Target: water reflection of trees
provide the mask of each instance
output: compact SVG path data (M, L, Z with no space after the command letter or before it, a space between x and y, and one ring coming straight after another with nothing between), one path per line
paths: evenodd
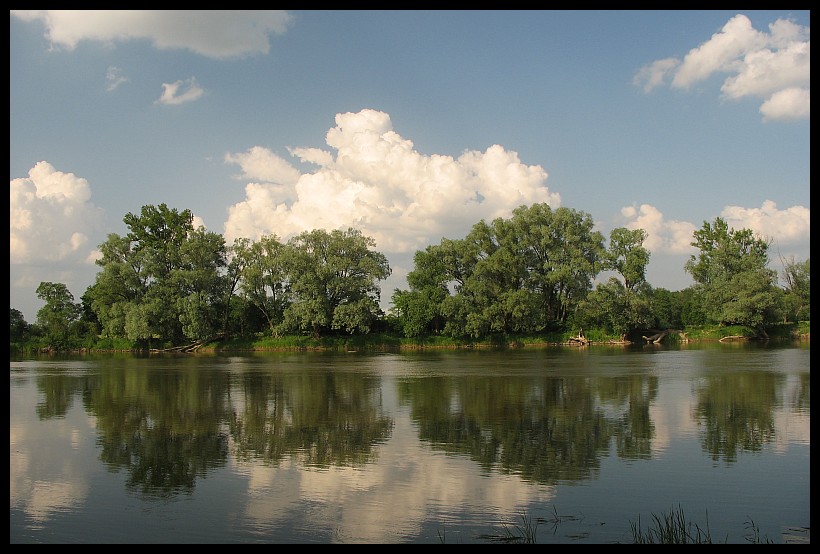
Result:
M230 416L227 404L230 377L228 373L200 371L194 368L171 371L145 371L109 368L94 378L94 386L88 388L85 398L86 409L97 417L98 443L101 448L100 458L113 470L125 469L128 473L127 487L151 494L164 495L192 490L197 477L204 477L208 471L225 465L228 457L228 436L222 424Z
M230 372L202 370L194 364L181 369L153 371L144 367L111 367L97 375L78 377L63 375L44 376L36 382L43 399L35 408L41 419L64 417L75 397L82 395L85 409L96 417L100 458L111 470L128 472L127 486L147 494L166 495L193 490L197 477L204 477L207 472L225 465L232 447L238 459L255 458L274 464L290 456L306 466L357 465L371 461L375 455L375 446L390 437L394 421L383 411L380 379L358 373L324 372L265 373L253 372L240 376L237 382Z
M765 443L775 440L775 429L774 411L780 406L778 391L784 386L785 376L764 371L750 371L709 374L696 387L697 402L694 415L704 427L701 440L703 449L710 454L713 460L723 459L729 462L734 462L739 451L759 452Z
M393 419L384 413L381 401L381 379L356 373L307 373L251 373L241 376L241 403L232 414L230 428L237 457L261 459L268 463L278 463L286 457L294 457L306 466L327 467L333 465L362 465L372 460L375 454L374 446L386 440L392 433Z
M467 454L485 469L512 472L545 484L589 479L597 473L602 455L607 455L614 439L620 456L640 458L649 456L653 429L649 416L649 406L657 391L657 379L644 377L610 378L541 378L508 376L478 377L460 377L456 378L442 377L406 382L400 386L400 399L411 406L411 416L418 426L420 438L445 451ZM623 411L612 410L611 406L620 407Z
M288 458L310 467L353 466L370 463L378 453L377 446L392 435L394 421L381 404L382 377L354 371L315 370L237 372L204 369L195 363L159 368L130 364L112 365L93 375L48 374L36 378L40 399L34 409L41 419L65 417L74 399L82 397L86 411L96 417L100 457L113 471L127 471L127 486L150 494L175 494L193 489L196 479L226 464L229 456L277 465ZM400 402L409 406L420 439L443 451L464 454L489 471L510 472L544 484L592 479L613 447L620 458L650 459L655 428L649 412L658 395L659 377L645 372L620 372L610 376L448 375L403 380L398 386ZM710 373L695 385L696 405L693 415L703 426L702 448L714 458L734 461L739 451L757 451L775 435L775 409L810 410L810 376L802 372L787 398L780 395L787 387L785 375L764 371Z
M40 419L62 418L66 415L73 402L73 397L82 392L84 380L76 376L58 374L38 379L37 384L38 390L43 396L42 400L37 403L36 412Z
M797 413L810 413L810 373L806 372L799 375L799 382L797 387L790 402L792 410Z
M650 407L657 397L659 384L657 376L651 375L641 375L629 374L627 375L596 379L598 397L607 405L613 405L617 419L614 427L616 450L619 457L634 459L650 459L652 454L651 449L655 428L650 416Z

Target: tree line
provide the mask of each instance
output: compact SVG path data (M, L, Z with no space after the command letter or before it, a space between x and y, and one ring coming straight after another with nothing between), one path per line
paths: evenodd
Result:
M700 251L684 264L695 284L680 292L652 287L645 278L650 253L643 245L647 235L643 229L615 228L606 242L587 212L539 203L514 209L511 217L477 222L463 239L446 238L415 253L413 270L407 276L408 289L394 289L389 314L380 310L380 283L392 274L387 258L375 249L375 241L355 229L306 231L284 242L273 233L254 241L241 237L228 246L223 236L194 225L191 211L170 209L165 204L143 206L139 214L127 213L123 220L129 231L123 236L111 232L100 246L99 272L78 303L63 283L42 282L35 292L44 303L34 324L27 323L19 311L11 307L10 342L57 349L92 348L121 341L146 350L240 336L329 335L389 332L419 338L433 335L477 339L497 334L532 334L592 328L623 338L649 329L682 328L710 323L748 326L764 335L766 326L780 322L810 319L810 261L783 260L782 286L776 271L769 268L769 242L747 229L732 230L721 217L703 224L690 243ZM610 275L606 281L592 285L601 274Z

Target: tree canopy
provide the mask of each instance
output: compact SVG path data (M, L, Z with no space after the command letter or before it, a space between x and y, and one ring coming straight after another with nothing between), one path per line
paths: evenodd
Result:
M476 222L463 238L447 238L414 253L414 268L407 274L408 289L394 289L390 315L381 312L379 283L392 273L386 256L375 250L375 241L354 228L305 231L283 242L274 233L255 240L240 237L229 248L221 235L194 226L191 212L150 205L123 217L129 231L122 236L112 232L100 246L99 273L78 304L63 283L42 282L36 292L45 303L31 326L12 307L9 332L13 343L39 336L54 348L75 344L82 335L123 340L149 348L162 348L248 333L313 335L369 333L376 324L392 326L408 338L440 334L455 338L485 338L495 334L525 334L593 328L624 338L634 331L701 324L742 325L759 330L776 321L810 318L810 261L783 260L783 289L778 287L777 273L767 267L769 243L748 229L733 230L720 217L695 232L692 244L700 251L684 264L696 284L680 292L655 289L645 280L650 253L643 245L648 233L641 229L613 228L607 244L588 213L540 203L516 208L510 217ZM593 286L594 281L608 272L609 277Z
M755 235L750 229L735 230L729 227L726 221L718 217L713 223L705 222L700 230L695 231L693 244L701 253L691 256L684 269L691 274L696 283L695 291L700 299L701 308L709 319L721 324L742 324L761 330L765 324L778 320L780 299L776 272L768 268L768 256L769 242Z

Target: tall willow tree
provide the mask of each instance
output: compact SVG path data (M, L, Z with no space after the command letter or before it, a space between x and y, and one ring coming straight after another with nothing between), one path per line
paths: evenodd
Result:
M71 346L71 339L72 331L79 319L82 307L74 302L74 297L63 283L41 282L37 288L36 295L46 303L37 313L37 323L43 331L45 338L52 347L59 348Z
M125 338L150 345L179 344L186 340L203 340L217 333L224 294L225 244L221 235L193 228L193 216L189 210L179 211L162 205L144 205L139 215L128 213L123 220L130 230L125 236L112 233L100 247L103 256L96 263L102 268L86 294L106 336Z
M239 290L244 298L264 316L271 334L275 336L278 334L278 326L282 324L285 310L290 303L290 285L286 265L286 245L281 242L276 235L266 235L256 242L252 242L248 239L238 239L233 246L234 258L240 266L238 272L240 279Z
M603 236L593 229L594 222L588 214L567 208L552 209L546 204L518 207L509 219L497 218L489 224L482 220L474 225L466 238L457 240L446 239L415 257L416 266L408 276L409 291L395 290L393 298L400 324L415 333L429 327L438 316L445 320L444 333L453 336L483 336L489 333L526 332L562 327L576 306L590 292L592 280L597 273L604 253Z
M695 231L693 245L701 251L697 256L692 255L685 265L685 270L691 274L696 283L695 287L703 311L709 320L722 324L737 324L752 327L762 332L765 324L776 322L782 293L777 287L777 272L767 268L769 243L756 235L749 229L731 230L726 221L719 217L711 224L705 221L701 229Z
M414 255L414 269L408 273L407 278L410 290L395 289L391 298L394 313L405 336L414 337L439 333L443 328L445 322L441 304L450 294L450 284L455 278L449 268L447 248L453 242L445 239L441 245L430 245L424 250L417 251Z
M180 265L172 270L169 278L176 296L176 307L184 336L191 340L201 341L223 335L224 330L224 315L227 311L229 296L225 291L231 286L225 271L227 251L223 236L219 234L206 231L203 226L191 231L180 246Z
M545 326L563 326L578 303L586 297L592 288L592 281L600 270L600 264L605 253L603 235L594 229L594 222L590 214L565 207L554 209L544 203L515 209L510 223L513 236L519 238L518 249L526 264L527 276L526 288L539 296L539 309L543 314Z
M284 253L284 264L290 285L291 301L284 310L283 331L311 332L316 337L327 331L359 332L368 333L373 322L382 313L379 307L380 293L378 282L387 278L391 273L387 258L382 254L374 250L375 240L352 228L342 231L312 230L291 238Z
M599 283L594 290L579 306L574 318L579 327L598 327L619 335L623 341L632 330L649 328L653 322L651 305L652 291L645 278L650 252L642 245L648 234L642 229L629 230L623 227L611 230L609 243L601 264L602 270L611 271L616 275L609 278L606 283Z
M796 262L793 256L786 259L781 259L784 266L782 273L785 296L784 301L786 309L785 317L794 321L810 320L810 259L800 262Z

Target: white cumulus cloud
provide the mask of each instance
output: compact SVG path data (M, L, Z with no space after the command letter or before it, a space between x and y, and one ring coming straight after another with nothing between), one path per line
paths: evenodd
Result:
M97 244L89 244L89 238L98 234L103 221L104 211L90 202L91 190L87 181L73 174L58 171L48 162L40 161L30 170L27 178L10 179L10 264L20 264L59 261L75 258L79 262L84 263L90 251Z
M782 210L778 209L776 203L767 199L760 208L746 208L738 206L728 206L723 209L721 216L732 229L750 229L762 237L774 239L778 244L785 245L808 242L810 234L810 209L802 206L795 206Z
M633 82L648 92L668 81L672 87L686 90L716 74L728 74L721 87L722 97L733 100L746 97L763 98L764 102L760 110L766 120L787 120L806 119L810 117L809 91L810 69L810 29L782 18L769 25L769 32L755 30L747 16L739 14L729 20L722 29L705 42L689 51L682 60L667 58L647 64L636 73Z
M255 146L243 153L225 155L225 162L238 164L243 172L237 178L257 180L286 185L294 185L302 174L287 161L266 148Z
M738 206L726 206L719 215L733 230L749 229L765 239L771 239L779 245L801 247L808 244L810 227L810 209L802 206L794 206L782 210L778 209L775 202L767 200L758 208L749 208ZM696 225L690 222L673 220L667 220L662 212L655 207L647 204L636 206L626 206L621 209L622 220L621 225L630 229L640 228L646 230L648 235L643 245L654 254L696 254L697 250L690 245L694 239L694 232L702 227L702 222Z
M270 49L270 34L283 34L293 22L293 17L285 11L277 10L11 10L11 15L25 21L41 21L46 28L45 35L54 48L73 49L83 40L97 41L109 44L119 41L138 39L148 39L157 49L185 49L206 57L221 59L257 54L267 54Z
M415 150L413 143L396 132L387 113L365 108L356 113L340 113L325 138L329 150L314 148L290 148L290 154L319 167L314 171L301 174L287 162L264 148L255 147L244 153L225 155L226 162L239 164L245 176L254 180L245 186L245 199L229 208L229 217L225 224L225 238L229 243L240 236L255 239L272 233L284 239L304 231L353 227L374 238L380 251L387 253L410 253L446 238L463 238L478 220L509 216L517 206L543 202L555 207L560 206L560 196L546 187L547 172L539 166L523 164L517 154L494 144L484 151L466 151L457 158L445 155L424 155Z
M647 238L643 245L653 254L667 254L671 255L686 254L692 254L696 250L690 245L694 238L693 234L697 227L689 222L674 220L667 220L661 211L649 204L643 204L637 207L633 206L622 207L621 212L623 219L622 225L629 229L644 229L647 233Z
M759 112L764 116L764 121L796 119L808 119L810 116L810 90L806 88L788 88L775 93L761 105Z
M742 69L741 58L748 52L752 52L765 46L766 42L764 34L754 29L749 18L744 15L737 15L728 21L721 30L701 45L689 51L676 71L671 86L678 88L688 88L700 81L707 79L714 73L735 71Z

